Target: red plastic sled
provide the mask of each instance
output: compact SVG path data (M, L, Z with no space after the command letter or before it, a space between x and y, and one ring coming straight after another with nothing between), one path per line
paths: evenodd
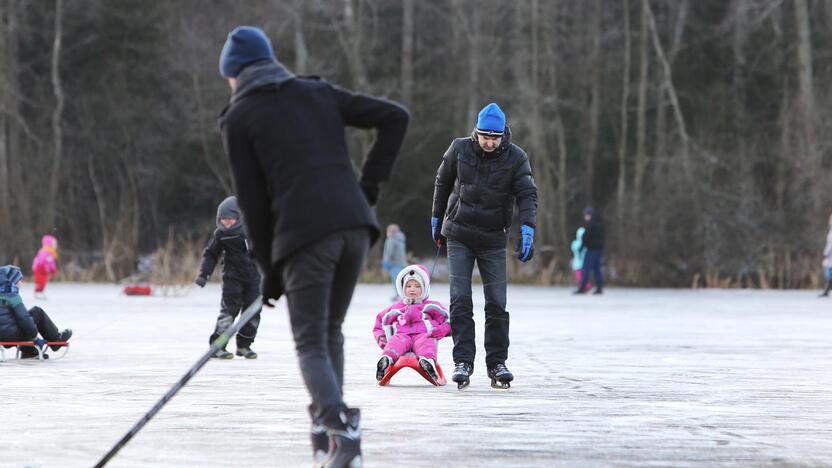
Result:
M15 349L14 353L15 359L20 359L21 353L20 346L27 346L36 347L32 341L14 341L12 342L0 342L0 362L5 361L5 348L10 347L14 347ZM59 359L65 356L68 352L70 344L66 341L57 341L53 342L47 342L47 345L60 346L63 351L60 355L53 354L48 356L54 360ZM44 355L42 349L36 348L38 355L38 360L44 360Z
M151 285L147 284L130 284L124 287L123 293L128 296L150 296L152 293Z
M379 381L379 385L383 386L387 385L395 374L400 370L408 367L413 369L429 382L436 386L443 386L447 383L441 367L437 362L435 367L438 377L437 381L435 383L424 370L419 366L418 359L414 354L409 353L403 356L402 356L392 365L388 368L383 378Z

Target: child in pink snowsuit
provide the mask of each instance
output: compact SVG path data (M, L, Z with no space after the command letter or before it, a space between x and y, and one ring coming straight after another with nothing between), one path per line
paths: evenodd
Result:
M400 300L385 309L377 315L373 332L378 345L384 350L382 356L377 365L377 380L381 380L389 367L400 357L411 351L419 357L419 365L435 382L438 378L435 368L438 341L450 333L449 313L445 307L437 301L428 300L430 285L428 270L423 265L411 265L406 267L397 275L396 286Z
M32 268L34 274L35 286L35 292L39 294L43 292L47 283L50 279L54 279L57 269L56 262L58 258L57 245L57 240L54 236L46 234L42 238L42 247L37 253L33 261Z

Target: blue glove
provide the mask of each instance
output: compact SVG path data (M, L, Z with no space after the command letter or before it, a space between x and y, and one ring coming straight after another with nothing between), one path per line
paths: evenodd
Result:
M433 242L437 245L441 245L443 239L441 233L441 226L439 218L434 215L431 219L431 230Z
M534 251L534 247L533 245L535 228L525 224L521 226L521 235L520 244L518 250L518 257L521 262L526 262L532 259Z
M45 352L47 347L47 341L42 338L38 337L37 337L33 340L32 340L35 345L41 352Z

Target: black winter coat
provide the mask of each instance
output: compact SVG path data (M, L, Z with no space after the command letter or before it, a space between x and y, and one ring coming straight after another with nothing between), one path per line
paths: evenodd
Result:
M586 229L582 237L582 246L589 250L603 250L605 241L605 229L602 221L598 217L597 215L593 215L593 217L589 222L584 224Z
M12 296L0 296L0 341L24 341L33 339L38 333L37 327L31 315L23 304L19 295Z
M235 98L222 114L220 124L224 144L229 158L238 199L246 220L249 237L256 261L266 274L296 251L332 233L358 227L367 227L372 233L373 242L379 237L378 224L360 187L349 156L345 135L345 126L377 130L375 142L367 155L361 173L361 183L374 187L388 179L406 131L410 115L405 108L393 102L348 91L322 80L293 78L284 82L261 87Z
M537 206L537 188L533 179L528 157L522 149L511 142L511 131L507 128L500 146L490 154L482 150L475 136L455 139L445 154L437 172L432 213L442 221L442 235L463 243L473 248L505 248L514 212L515 200L518 207L520 223L535 227Z
M203 252L203 257L200 269L200 276L207 278L211 276L220 258L224 253L224 263L222 272L223 280L234 280L244 282L255 281L259 287L260 275L249 251L246 237L244 233L228 234L216 229Z

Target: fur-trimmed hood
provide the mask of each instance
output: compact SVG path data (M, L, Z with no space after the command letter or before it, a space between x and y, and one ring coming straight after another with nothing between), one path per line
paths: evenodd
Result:
M422 287L422 295L416 299L413 303L420 303L428 299L430 294L430 276L426 267L419 264L414 264L406 267L399 272L396 279L396 286L397 292L402 301L407 304L410 300L405 296L404 287L407 281L414 279L419 282Z

